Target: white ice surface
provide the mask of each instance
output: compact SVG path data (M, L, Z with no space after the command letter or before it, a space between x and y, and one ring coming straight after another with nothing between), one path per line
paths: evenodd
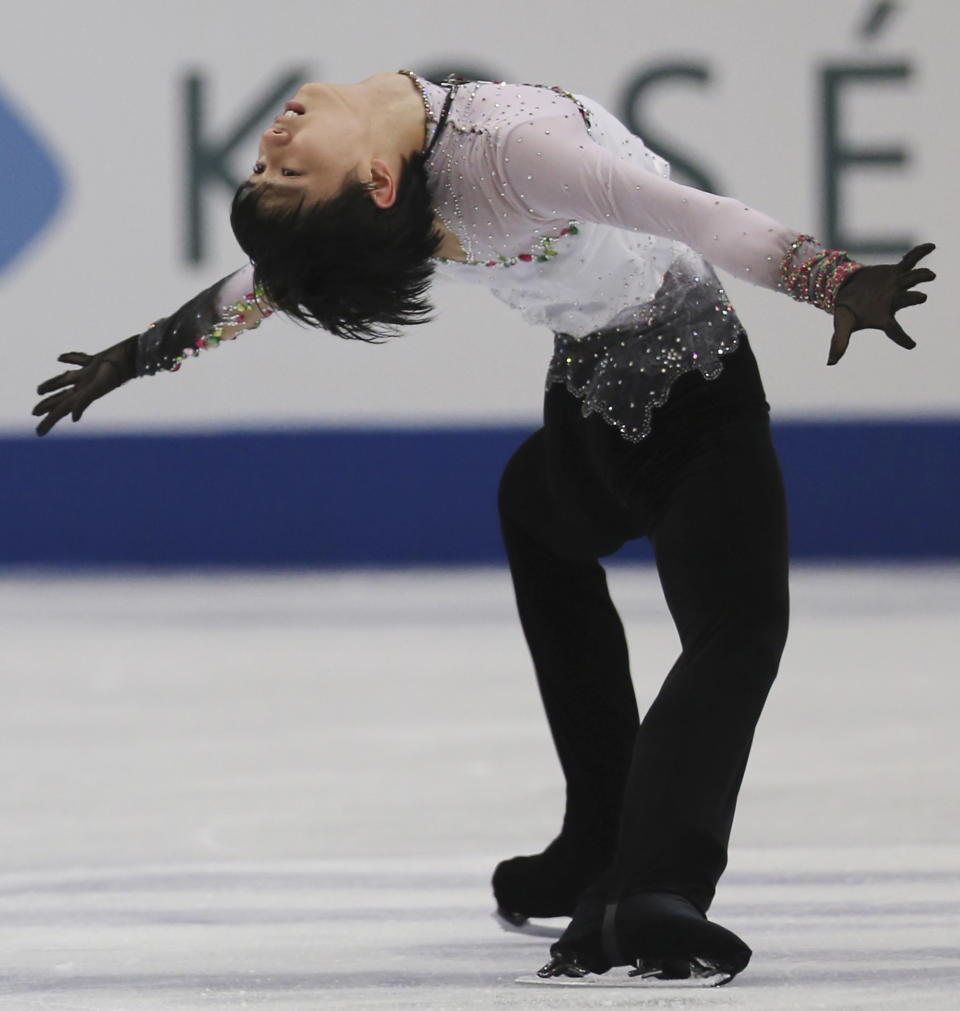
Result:
M958 743L960 568L804 569L794 574L793 636L761 726L740 802L729 866L711 915L746 938L756 952L748 970L728 987L707 991L581 991L517 986L512 980L545 962L547 942L500 932L490 917L489 872L501 857L537 849L552 837L561 815L560 780L503 571L116 578L11 576L0 579L0 1004L3 1011L186 1011L248 1007L273 1009L704 1008L767 1009L960 1008L960 747ZM624 568L610 579L628 628L640 705L650 700L677 647L652 569Z

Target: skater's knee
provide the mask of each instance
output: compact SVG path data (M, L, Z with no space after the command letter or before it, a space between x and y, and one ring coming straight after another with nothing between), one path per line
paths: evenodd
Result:
M789 596L785 586L780 592L770 592L764 595L763 602L760 606L758 619L768 649L775 655L778 661L783 651L787 638L789 623Z
M498 509L501 519L508 519L513 515L519 495L518 482L518 475L514 463L515 458L511 457L502 474L499 482L497 499Z
M789 607L787 594L785 589L782 593L768 592L738 602L733 607L725 628L727 639L739 650L749 652L751 660L750 667L758 679L772 682L776 674L786 641L789 621Z

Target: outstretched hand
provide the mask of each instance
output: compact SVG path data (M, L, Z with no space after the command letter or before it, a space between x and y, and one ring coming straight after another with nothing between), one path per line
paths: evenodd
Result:
M66 415L70 414L74 422L79 421L89 404L136 376L136 357L138 338L132 337L94 355L78 352L71 352L60 355L57 360L62 363L79 367L64 372L40 384L37 389L39 395L53 394L40 401L33 409L32 414L43 419L36 428L37 435L43 436Z
M935 249L934 243L925 243L912 248L897 264L862 267L853 272L841 285L837 293L834 311L834 328L827 365L835 365L847 350L851 334L860 329L881 329L896 345L911 350L917 344L903 329L895 317L895 313L905 307L924 303L928 297L925 293L911 290L916 284L933 280L937 275L927 268L916 268L917 262Z

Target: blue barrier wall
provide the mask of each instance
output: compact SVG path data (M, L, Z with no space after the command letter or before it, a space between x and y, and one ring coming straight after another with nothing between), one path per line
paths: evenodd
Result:
M0 439L6 482L0 510L0 564L91 566L327 566L497 563L503 561L494 509L497 483L504 462L528 432L511 428L449 430L315 430L193 435L15 438ZM954 515L960 498L960 421L959 422L789 423L774 426L791 506L792 554L799 559L927 559L960 557L960 527ZM625 548L624 557L649 558L645 543Z

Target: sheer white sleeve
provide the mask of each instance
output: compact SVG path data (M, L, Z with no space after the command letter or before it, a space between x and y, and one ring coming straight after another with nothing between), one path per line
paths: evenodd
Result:
M798 233L768 216L736 200L672 182L634 162L619 157L594 142L581 121L571 117L549 119L515 125L505 143L510 155L503 165L506 184L530 214L548 220L565 217L609 225L679 241L700 253L708 262L738 277L772 289L781 287L781 265Z

